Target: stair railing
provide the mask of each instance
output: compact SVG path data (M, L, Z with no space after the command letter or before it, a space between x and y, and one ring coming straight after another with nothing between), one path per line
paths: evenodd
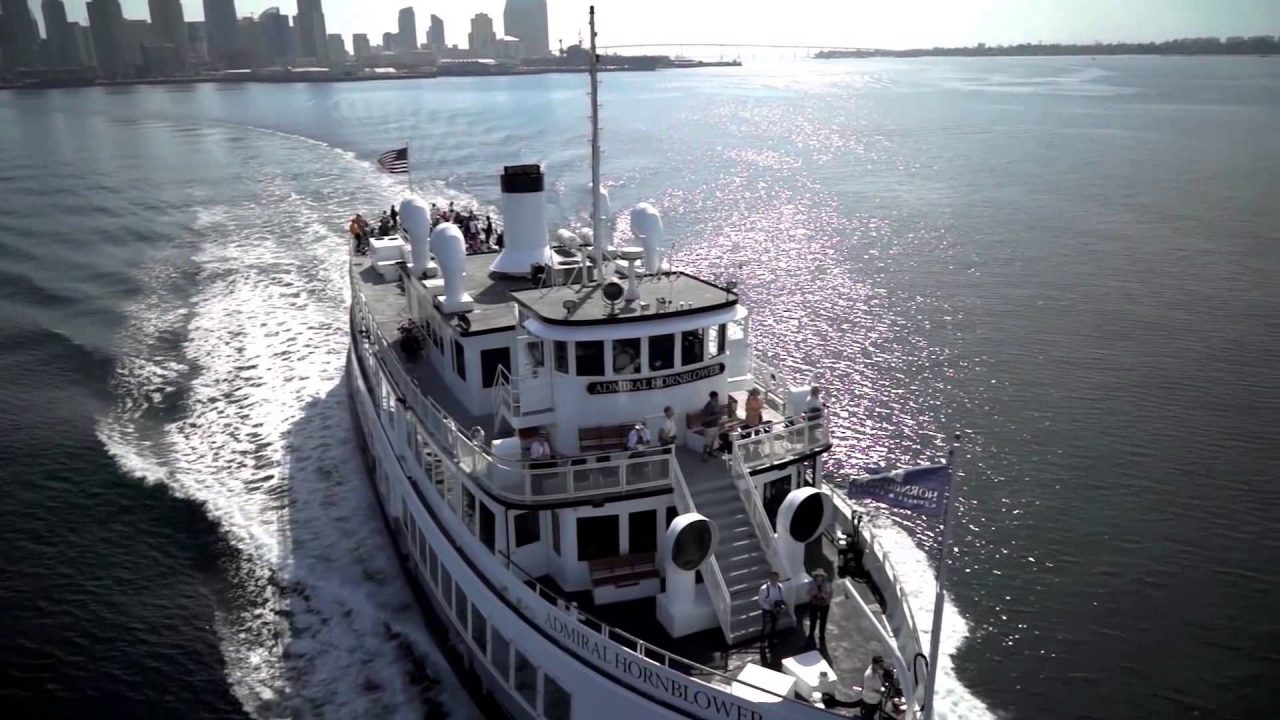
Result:
M719 567L714 551L703 566L704 584L727 642L733 643L731 600L727 584ZM678 462L671 461L673 494L677 510L683 514L697 511Z
M748 518L771 569L783 578L787 577L777 546L772 525L769 520L758 492L747 471L736 446L730 455L729 466L742 503Z

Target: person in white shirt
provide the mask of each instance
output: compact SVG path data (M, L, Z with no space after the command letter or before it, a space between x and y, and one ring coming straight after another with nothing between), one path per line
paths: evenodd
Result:
M825 406L820 396L820 387L816 385L811 387L810 393L806 400L806 420L814 420L822 417Z
M659 441L661 445L672 445L676 443L677 439L677 428L674 419L674 409L670 406L665 406L663 410L663 420L659 429Z
M553 455L553 451L549 442L547 431L541 428L529 446L529 455L532 469L537 470L551 468L556 464L552 461Z
M864 673L862 693L862 704L861 713L863 720L873 720L877 717L882 699L884 680L883 676L884 664L882 656L877 655L872 658L871 663Z
M784 590L777 572L770 572L767 581L761 586L758 596L758 601L762 614L762 641L771 641L777 626L778 617L786 608Z
M632 427L627 436L625 442L625 448L629 451L635 451L642 450L653 443L647 427L643 423L638 422Z

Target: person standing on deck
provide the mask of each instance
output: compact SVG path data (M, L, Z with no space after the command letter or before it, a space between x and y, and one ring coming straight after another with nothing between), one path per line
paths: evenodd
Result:
M711 391L707 402L704 406L701 413L701 428L704 439L703 450L699 459L705 462L706 458L710 456L714 449L714 443L720 423L722 409L717 391Z
M884 677L884 661L881 655L877 655L872 658L870 665L864 673L862 693L862 702L861 715L864 720L875 720L878 715L883 695Z
M486 246L492 247L494 231L494 227L491 215L486 215L486 219L483 233Z
M761 587L758 594L758 602L761 609L762 619L762 642L772 641L772 637L776 630L778 617L786 608L784 590L777 572L770 572L767 580Z
M811 644L815 640L815 628L820 642L825 647L825 633L832 595L832 589L825 570L820 567L812 571L813 584L809 591L809 622L808 639Z
M391 205L389 215L392 227L398 227L398 217L399 215L395 205Z
M670 406L665 406L663 410L663 420L659 430L659 443L664 446L673 445L677 442L677 428L674 419L674 409Z

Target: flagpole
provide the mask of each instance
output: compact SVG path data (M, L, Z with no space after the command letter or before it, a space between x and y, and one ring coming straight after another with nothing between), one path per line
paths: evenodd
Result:
M411 165L411 156L409 149L410 144L407 139L405 144L406 152L406 165L409 194L413 196L413 189Z
M928 674L926 678L923 715L925 720L932 720L935 716L935 707L934 698L936 681L939 669L939 655L944 604L947 560L951 537L950 515L954 498L956 494L956 484L954 472L954 459L960 436L958 432L948 453L947 464L952 472L942 519L942 535L938 559L937 582L928 661Z

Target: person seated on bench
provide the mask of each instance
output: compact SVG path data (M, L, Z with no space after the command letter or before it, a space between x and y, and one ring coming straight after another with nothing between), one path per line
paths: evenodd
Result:
M553 460L554 455L548 438L548 434L545 428L540 428L529 447L529 454L532 469L537 470L553 468L556 464Z
M659 430L659 443L663 446L674 445L677 441L677 428L673 418L675 413L671 406L665 406L663 410L663 420Z
M628 433L625 442L625 449L632 452L631 457L636 457L642 455L644 450L653 443L649 432L646 426L641 422L637 422Z
M716 450L720 454L728 454L732 452L732 445L731 436L733 431L739 426L740 422L737 417L737 399L730 395L727 407L727 412L720 425L720 432L718 438L719 445Z
M707 402L701 412L701 432L705 439L701 456L701 460L705 461L711 454L714 448L713 440L721 422L721 407L718 392L711 391Z

